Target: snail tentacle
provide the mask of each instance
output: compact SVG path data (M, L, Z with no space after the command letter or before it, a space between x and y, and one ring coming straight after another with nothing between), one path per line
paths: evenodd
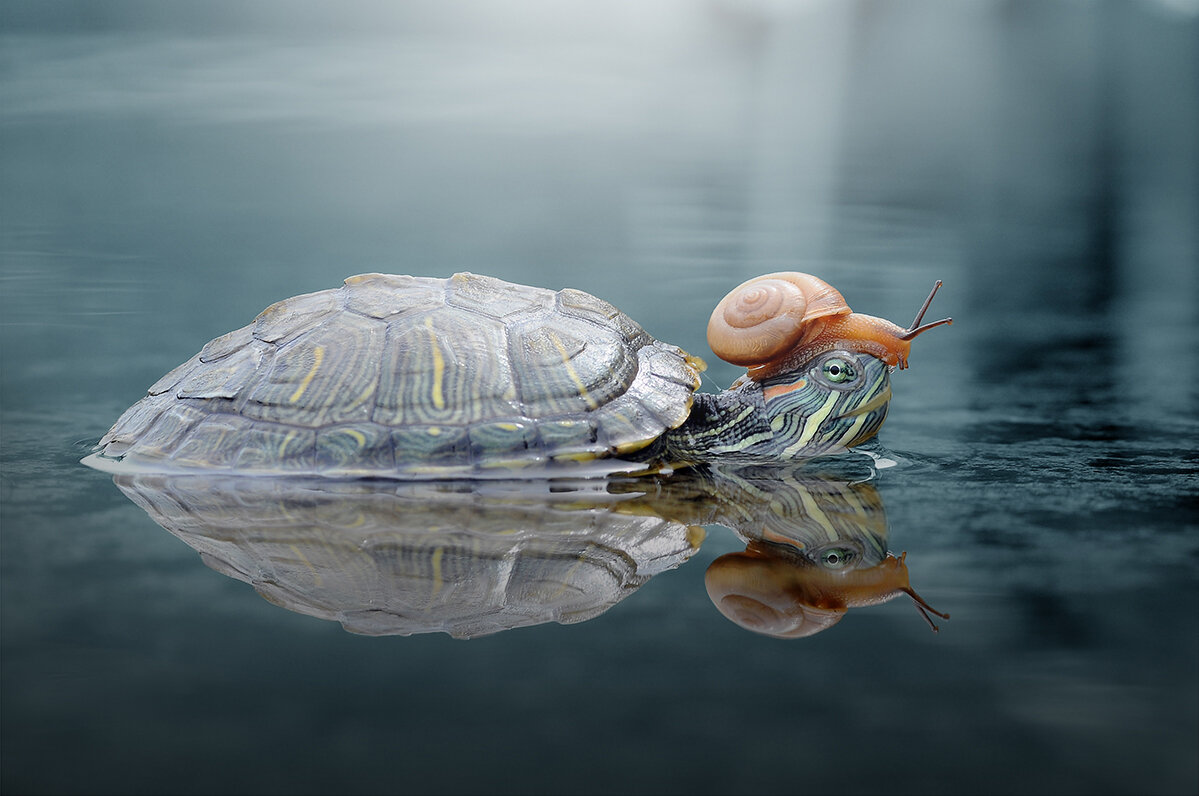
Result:
M949 317L927 324L921 325L924 316L930 306L933 299L943 283L939 278L935 283L930 293L924 302L912 323L902 334L897 336L902 340L909 341L925 331L941 325L952 325L953 319Z

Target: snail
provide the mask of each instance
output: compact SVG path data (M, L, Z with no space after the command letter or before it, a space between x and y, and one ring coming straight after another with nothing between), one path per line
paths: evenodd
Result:
M816 276L795 272L779 272L761 276L745 282L726 295L712 313L707 330L709 344L716 355L733 364L748 366L748 376L755 381L789 370L824 351L840 348L876 357L892 367L906 368L912 339L931 328L952 323L951 317L921 325L923 318L942 283L938 279L911 325L906 330L887 320L851 311L840 292Z
M929 617L929 612L947 620L949 615L933 609L911 587L904 553L897 557L888 554L880 563L858 569L852 549L831 545L809 557L781 555L767 545L751 543L744 552L726 554L713 561L705 575L705 583L710 599L727 618L748 630L777 638L797 638L811 636L839 622L850 608L881 604L905 593L910 597L925 620L935 632L939 629Z

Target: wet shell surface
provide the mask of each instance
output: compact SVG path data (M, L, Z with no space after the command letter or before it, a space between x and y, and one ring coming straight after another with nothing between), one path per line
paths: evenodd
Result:
M257 473L315 473L338 476L453 477L503 474L512 470L590 461L635 451L686 419L702 365L675 346L659 342L613 306L583 291L539 289L463 272L447 279L371 274L350 277L341 288L293 297L266 308L251 324L210 341L200 352L152 385L147 396L125 412L86 462L105 469L152 471L222 470Z

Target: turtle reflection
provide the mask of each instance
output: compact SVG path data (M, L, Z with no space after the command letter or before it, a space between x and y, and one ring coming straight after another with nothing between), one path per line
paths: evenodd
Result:
M340 622L350 632L372 635L406 635L439 631L464 639L546 622L573 623L597 617L660 573L680 566L700 548L708 524L726 525L746 541L746 551L722 556L711 564L705 581L719 611L745 628L782 637L808 635L835 623L849 607L880 602L905 592L911 594L904 562L886 554L887 527L881 501L872 484L809 474L794 467L677 473L669 477L620 481L474 482L415 482L145 475L116 476L115 483L156 522L196 550L209 567L250 584L267 600L296 612Z
M340 622L348 631L371 635L403 635L442 631L458 637L473 637L544 622L575 623L604 612L658 573L678 566L698 549L703 531L656 517L610 510L613 504L635 496L609 496L598 484L507 484L499 482L410 482L309 480L196 476L117 476L116 484L159 524L199 552L205 563L226 575L250 583L267 600L294 611Z

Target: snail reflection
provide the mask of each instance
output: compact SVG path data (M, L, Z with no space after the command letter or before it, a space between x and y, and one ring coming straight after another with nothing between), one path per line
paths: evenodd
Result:
M576 623L601 615L657 575L684 564L700 549L707 525L721 524L737 533L746 547L713 560L705 576L708 594L722 614L748 630L780 637L805 637L837 623L849 609L908 594L922 611L935 612L912 591L904 558L888 555L886 517L878 492L870 481L811 474L799 467L696 470L658 479L521 482L402 482L197 476L120 475L116 484L157 523L198 551L207 566L251 585L267 600L296 612L339 622L350 632L372 635L407 635L438 631L465 639L547 622Z

